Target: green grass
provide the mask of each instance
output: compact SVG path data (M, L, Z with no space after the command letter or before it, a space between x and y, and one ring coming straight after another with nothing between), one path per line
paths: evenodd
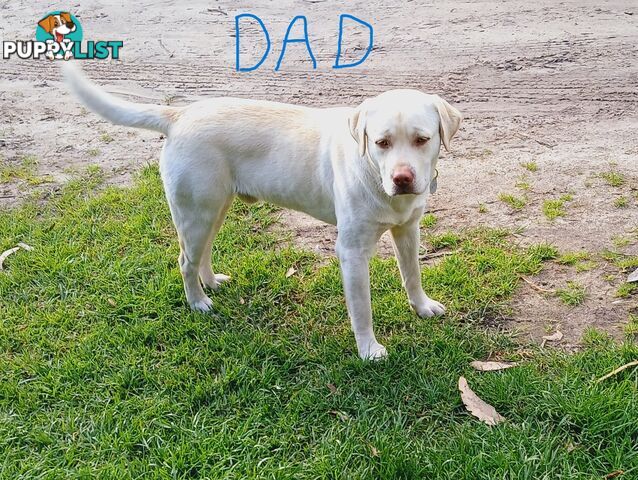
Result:
M618 259L615 263L619 268L625 271L630 269L637 268L638 268L638 256L629 256L622 258Z
M521 166L530 172L537 172L538 170L538 166L536 162L532 161L527 161L529 162L525 162L521 163Z
M431 228L435 226L437 222L437 218L434 214L430 213L424 215L421 221L421 225L425 228Z
M521 176L520 176L515 185L515 187L519 189L524 191L528 191L531 189L531 185L527 176L528 175L523 175Z
M586 290L584 286L575 281L568 281L565 288L556 290L556 295L567 305L572 306L576 306L582 304L586 298Z
M542 244L537 244L530 247L529 251L534 253L532 254L540 259L540 260L545 261L549 260L556 259L558 255L558 249L554 245L547 243L540 243Z
M564 207L566 202L571 201L573 198L571 194L565 194L559 198L546 200L543 202L542 209L543 213L548 219L553 220L559 217L565 216L566 212Z
M638 283L629 283L627 282L620 285L616 291L615 296L621 298L627 298L638 290Z
M87 153L89 156L94 157L98 156L101 152L99 148L92 148L88 150Z
M556 260L557 263L564 265L568 265L573 266L579 263L590 259L590 254L587 252L565 252L559 256Z
M631 244L635 241L634 237L627 236L621 235L614 235L612 238L612 242L615 247L618 248L623 248Z
M272 206L235 204L217 240L213 257L216 271L234 275L214 296L215 315L193 314L186 306L176 261L177 243L155 168L149 168L131 189L99 188L99 171L71 183L46 204L33 200L19 210L0 212L0 251L24 240L34 251L19 251L7 259L0 281L0 477L10 479L54 478L395 479L596 479L621 468L628 479L638 474L636 369L629 369L597 385L595 379L638 356L638 346L594 342L575 355L526 348L523 364L502 372L481 374L469 368L469 361L494 356L515 361L523 358L509 337L483 328L508 314L508 302L523 275L536 273L556 252L552 246L517 247L503 230L472 230L438 238L441 243L453 243L456 251L422 272L427 292L447 305L450 313L441 319L421 320L409 311L394 259L372 261L371 284L376 331L391 353L386 362L360 362L348 324L337 263L285 245L268 229L275 217ZM465 375L473 389L509 420L495 428L481 424L464 410L457 389L458 375ZM298 272L287 279L286 271L293 264Z
M555 262L562 265L567 265L575 267L576 272L580 272L589 271L596 268L599 264L595 261L591 260L591 253L584 251L577 252L565 252L555 258Z
M461 235L451 231L447 231L439 234L430 234L426 236L427 242L430 248L427 250L432 250L436 251L445 248L454 248L458 247L462 240Z
M578 263L576 266L576 272L581 272L590 271L596 268L597 268L598 264L594 261L585 261Z
M634 336L638 336L638 315L636 315L630 314L628 320L628 321L624 329L625 333L628 337L633 338Z
M618 172L612 170L610 171L604 172L599 175L602 179L604 179L607 184L614 187L620 187L625 184L625 179L624 175Z
M485 148L477 155L481 158L485 158L489 157L493 155L493 151L490 149Z
M487 207L484 203L480 203L478 207L478 212L482 214L489 212Z
M614 204L615 207L618 208L627 208L629 204L628 201L627 197L622 196L615 199Z
M36 186L50 181L49 176L38 176L36 172L38 164L38 158L32 155L28 155L21 158L19 162L10 164L6 162L0 157L0 184L6 183L18 180L22 181L32 186Z
M638 256L628 256L614 252L606 251L603 254L604 258L613 263L617 267L623 271L627 271L631 269L638 268Z
M104 133L100 135L100 140L104 143L110 143L113 141L113 137L108 133Z
M527 203L527 199L524 197L520 197L512 194L502 193L498 195L498 199L509 206L514 210L518 211L523 209Z

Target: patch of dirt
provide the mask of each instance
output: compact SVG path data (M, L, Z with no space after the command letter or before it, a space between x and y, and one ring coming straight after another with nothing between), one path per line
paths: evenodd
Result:
M592 328L606 332L616 339L621 339L624 335L623 327L627 323L628 311L635 311L637 307L635 299L616 298L617 285L622 281L618 276L618 270L603 263L594 270L579 273L572 267L548 263L540 275L526 279L531 283L523 282L513 302L513 314L505 326L522 337L542 344L542 336L550 334L558 330L564 334L563 339L557 344L564 348L573 349L578 347L584 333ZM555 291L566 288L569 282L576 282L584 288L586 297L582 304L573 306L567 305L557 295ZM606 280L606 275L614 275L614 280Z
M459 3L446 0L433 4L418 0L388 7L382 1L350 1L346 9L336 2L260 2L253 7L238 8L235 2L194 0L166 8L157 0L129 3L92 1L78 3L71 11L81 20L87 38L125 39L121 62L82 62L87 73L108 89L136 101L182 104L207 96L231 95L319 106L357 104L363 99L392 88L407 86L443 95L462 111L466 119L450 153L441 155L438 192L430 199L430 208L438 218L437 230L480 226L514 228L522 245L548 241L563 251L586 251L596 254L607 249L638 256L635 230L638 226L638 11L630 1L611 0L602 9L595 0L557 4L551 0ZM0 163L18 165L26 155L38 158L37 176L50 181L38 186L17 179L0 184L0 205L7 208L34 191L48 192L91 164L101 167L110 183L127 184L142 164L157 161L162 142L159 134L113 126L86 112L60 87L58 67L48 61L14 60L0 62ZM587 326L598 327L619 337L629 311L637 305L636 295L624 301L612 296L624 277L603 261L588 273L552 264L532 282L553 290L576 278L589 293L583 305L571 308L523 283L514 301L513 318L504 324L535 340L557 325L565 334L564 345L578 345ZM273 50L261 69L248 73L234 71L234 15L248 12L261 16L273 40ZM332 70L336 53L338 20L341 13L350 13L375 25L375 48L362 67ZM33 38L36 21L44 13L33 3L10 0L0 4L3 19L0 34L4 40ZM335 230L291 211L281 218L298 243L326 255L333 255ZM319 67L314 71L302 44L289 45L280 72L273 71L289 21L299 13L307 16L311 44ZM543 202L569 193L573 199L564 204L565 216L549 221L542 212ZM256 29L246 29L241 51L259 59L262 46ZM364 45L365 33L353 31L346 39L346 55L356 55ZM517 212L498 199L502 192L526 198L526 205ZM599 174L612 171L622 175L625 183L617 187L609 185ZM165 24L188 25L188 32L165 28ZM530 173L520 164L533 161L539 169ZM392 254L387 239L379 248L382 255Z

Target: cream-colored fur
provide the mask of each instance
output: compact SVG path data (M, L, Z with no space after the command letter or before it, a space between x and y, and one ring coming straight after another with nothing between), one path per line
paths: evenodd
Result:
M461 114L440 97L413 90L392 90L365 101L357 108L311 108L271 102L232 98L218 98L197 102L183 108L136 104L117 99L90 83L73 63L62 65L67 83L80 100L92 110L113 123L157 130L168 135L160 159L160 170L181 250L179 261L188 303L194 310L209 311L213 303L202 287L216 288L230 277L213 273L211 265L211 245L235 196L251 200L258 199L303 212L338 227L336 250L341 266L347 307L361 358L381 358L387 355L385 348L378 343L373 333L368 264L382 233L390 229L404 285L411 305L420 317L444 314L445 308L423 292L418 260L419 224L436 171L436 164L442 142L447 149L461 122ZM398 192L394 176L397 169L412 172L414 179L406 191Z

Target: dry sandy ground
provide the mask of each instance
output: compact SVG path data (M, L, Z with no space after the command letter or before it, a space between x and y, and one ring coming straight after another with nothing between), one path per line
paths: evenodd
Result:
M514 228L522 245L546 240L564 251L586 251L596 255L608 249L631 255L638 255L638 7L632 1L470 1L409 1L392 4L376 1L333 2L320 0L263 2L202 1L178 2L150 0L137 2L83 1L70 5L71 12L81 20L87 39L123 39L122 62L84 62L85 70L109 90L139 101L181 104L209 95L232 95L319 106L339 104L355 105L364 98L394 87L410 87L439 93L458 106L466 119L452 149L440 162L439 191L431 198L431 209L439 219L434 232L480 225ZM47 192L91 164L100 165L111 183L126 184L141 164L156 161L162 141L157 134L111 126L78 106L61 87L57 67L46 61L10 61L0 61L0 160L6 165L18 164L26 154L38 158L38 176L50 175L50 183L34 187L18 180L0 184L0 204L8 208L36 187ZM556 327L565 333L564 346L577 346L586 327L602 328L619 337L630 312L637 310L636 295L623 300L613 296L625 275L600 259L592 270L578 273L574 267L553 265L531 282L544 289L562 288L569 279L585 285L588 299L579 307L567 307L556 298L523 283L515 299L511 316L499 325L535 339ZM256 72L240 73L234 71L234 15L248 12L260 15L269 30L274 46L265 64ZM375 25L375 48L363 66L333 71L338 21L340 13L350 13ZM36 20L58 4L0 0L0 37L5 40L33 38ZM282 221L297 242L330 255L336 231L296 213L287 213ZM273 72L288 22L297 14L307 15L309 35L319 69L313 70L302 44L289 46L281 71ZM569 193L574 199L566 204L566 215L552 222L542 214L542 202ZM355 58L366 44L366 33L358 29L346 30L346 57ZM256 28L246 28L241 51L258 59L262 47ZM515 212L498 198L502 192L528 197L525 207ZM613 171L625 176L623 186L612 187L598 175ZM526 172L521 162L537 162L538 172ZM620 197L627 199L625 209L614 205Z

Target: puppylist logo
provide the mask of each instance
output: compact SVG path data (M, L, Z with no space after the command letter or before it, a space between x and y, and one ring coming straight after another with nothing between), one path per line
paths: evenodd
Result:
M47 14L36 23L35 41L31 40L2 41L2 59L9 59L15 56L21 59L38 59L44 57L50 60L61 59L68 60L72 58L79 59L119 59L119 51L123 46L123 41L87 41L83 43L83 29L77 18L69 12L55 11Z

